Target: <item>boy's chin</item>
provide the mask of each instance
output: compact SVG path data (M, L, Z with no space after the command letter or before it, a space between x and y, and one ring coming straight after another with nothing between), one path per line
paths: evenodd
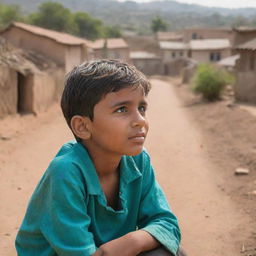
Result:
M141 149L132 150L134 151L128 152L125 154L128 156L134 156L138 155L143 151L143 147L139 148Z

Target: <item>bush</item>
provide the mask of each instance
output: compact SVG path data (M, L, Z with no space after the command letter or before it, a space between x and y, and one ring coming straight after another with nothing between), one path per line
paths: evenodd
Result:
M194 77L193 76L192 85L192 90L197 93L202 94L203 98L208 99L206 100L213 101L219 99L221 93L225 86L225 85L234 83L234 78L231 74L224 70L209 64L200 64L198 67Z

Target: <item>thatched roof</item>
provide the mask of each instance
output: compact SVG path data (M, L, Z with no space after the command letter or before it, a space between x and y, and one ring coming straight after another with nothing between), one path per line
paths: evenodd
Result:
M56 67L56 64L48 59L44 58L43 56L31 51L25 51L21 49L15 47L6 42L6 40L2 38L0 38L0 65L4 65L16 70L24 75L41 72L41 71L55 67Z

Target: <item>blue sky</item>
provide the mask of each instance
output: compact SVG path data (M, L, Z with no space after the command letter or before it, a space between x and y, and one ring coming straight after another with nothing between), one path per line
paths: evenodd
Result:
M255 7L256 9L256 0L176 0L177 2L186 3L192 3L206 6L215 7L237 8L250 7ZM139 2L149 2L153 0L134 0L132 1ZM121 1L126 1L124 0L118 0ZM160 1L162 0L158 0L156 1Z

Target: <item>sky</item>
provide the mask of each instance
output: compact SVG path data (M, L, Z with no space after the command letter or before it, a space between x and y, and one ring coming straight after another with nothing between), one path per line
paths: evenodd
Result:
M193 4L197 4L206 6L211 7L216 7L233 8L237 8L252 7L256 8L256 0L175 0L175 1L183 3ZM132 1L139 2L149 2L154 0L134 0ZM118 0L121 1L126 1L124 0ZM159 1L161 0L157 0L155 1Z

